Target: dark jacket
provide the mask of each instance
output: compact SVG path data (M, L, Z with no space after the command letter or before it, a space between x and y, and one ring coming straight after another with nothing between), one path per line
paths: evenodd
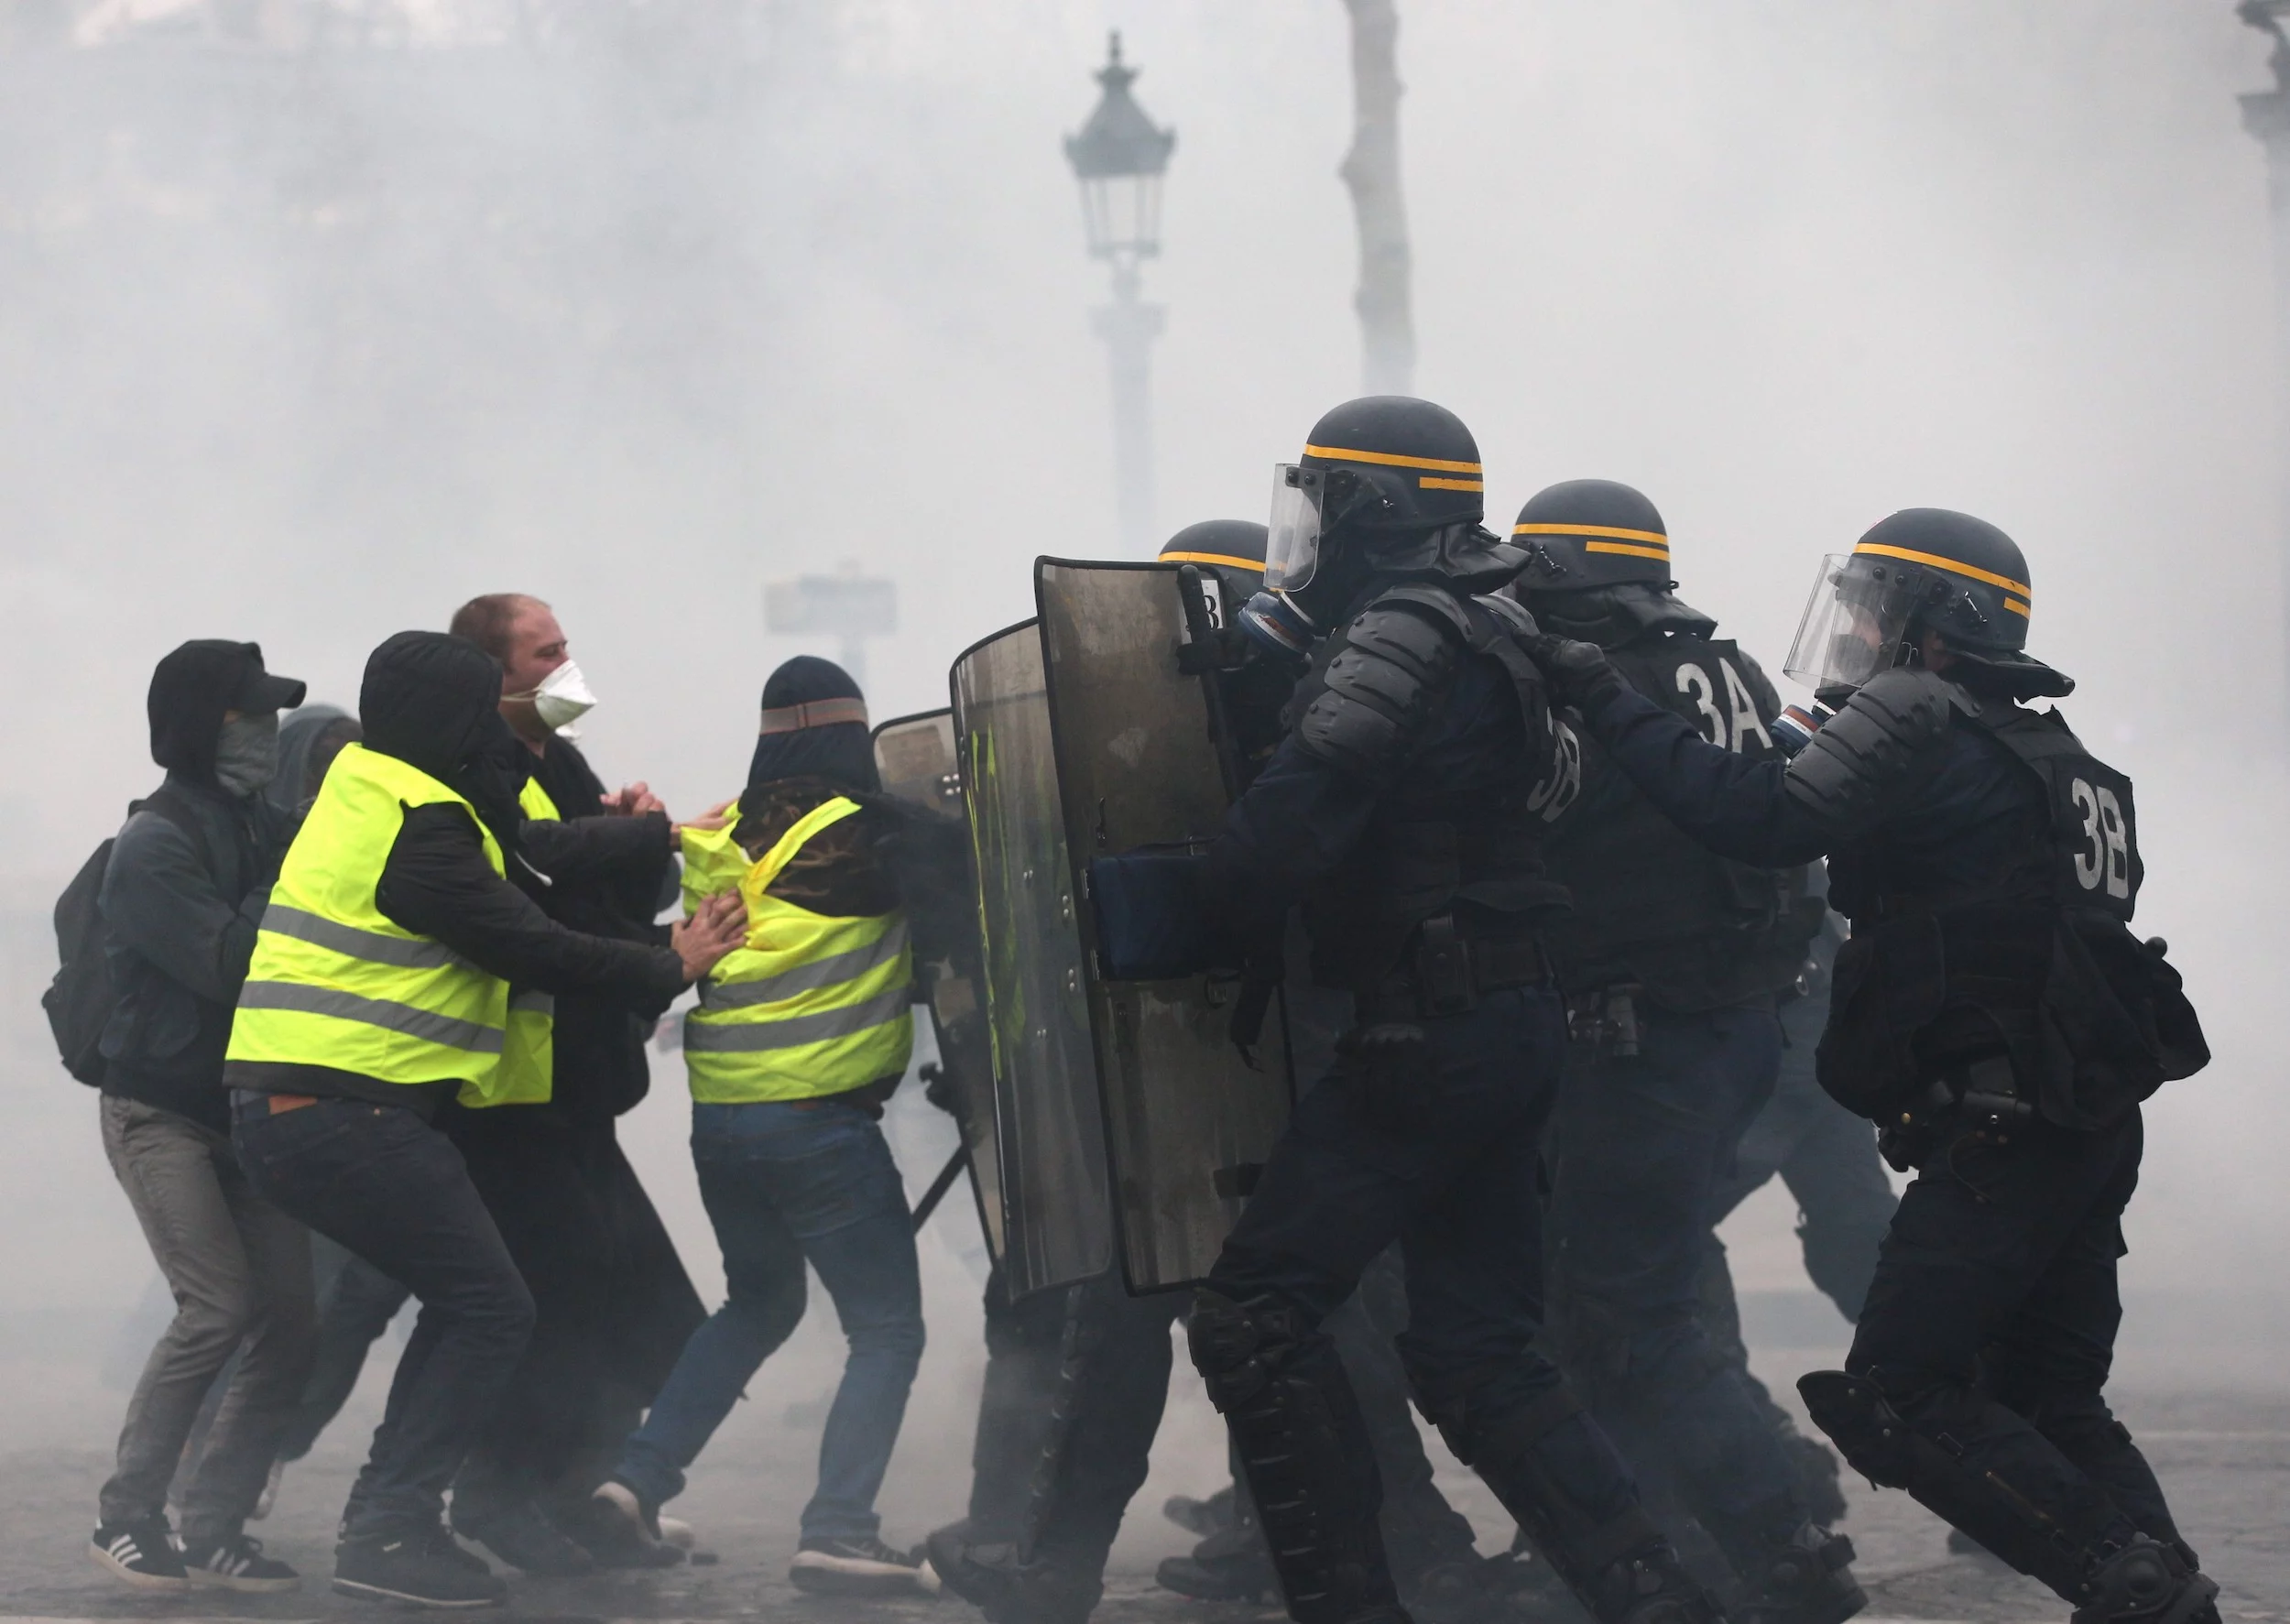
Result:
M604 785L574 745L558 738L534 764L533 775L559 810L562 823L527 823L520 835L531 865L552 882L532 892L545 912L560 924L594 936L654 948L667 945L668 929L653 921L673 897L671 843L664 817L624 818L599 815ZM631 998L594 991L557 1002L551 1111L583 1121L608 1120L631 1109L649 1093L646 1042L652 1026L679 989L672 986Z
M196 839L156 810L132 814L116 838L98 899L116 1001L102 1039L106 1065L103 1092L171 1111L224 1133L229 1129L222 1083L224 1050L270 883L286 845L286 820L260 796L243 801L172 771L165 781L169 799L190 811L200 831Z
M408 809L376 885L378 911L411 933L438 941L485 971L519 987L566 997L600 993L629 999L671 999L683 982L681 961L671 950L575 932L554 921L516 885L494 872L485 856L477 823L460 803L443 802ZM474 645L438 634L404 633L385 643L369 662L361 700L366 747L404 759L467 796L502 843L510 864L529 863L520 845L516 795L518 746L498 716L499 666ZM365 1098L431 1111L455 1090L451 1082L413 1089L320 1066L238 1062L226 1067L227 1084L250 1090Z

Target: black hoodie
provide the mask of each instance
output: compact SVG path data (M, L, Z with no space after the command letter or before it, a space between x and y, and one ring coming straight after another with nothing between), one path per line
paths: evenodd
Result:
M582 933L553 923L522 890L492 871L478 830L463 806L442 802L408 809L376 886L376 909L404 930L436 941L512 986L568 997L598 994L634 1002L669 999L684 984L681 961L671 950ZM497 714L501 668L474 644L439 633L406 631L380 645L369 660L360 697L365 747L413 765L468 799L499 842L509 863L518 866L518 743ZM362 1098L432 1112L456 1087L450 1081L415 1089L320 1066L235 1062L226 1068L226 1084L253 1091Z

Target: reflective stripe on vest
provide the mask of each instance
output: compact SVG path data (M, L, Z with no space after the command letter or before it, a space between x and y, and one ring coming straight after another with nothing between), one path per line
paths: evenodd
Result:
M911 962L907 922L902 913L852 917L821 915L769 894L769 888L812 836L860 810L856 802L838 796L801 818L764 856L751 863L731 834L739 812L736 802L725 831L683 830L686 911L709 897L736 888L747 906L747 943L722 961L702 984L700 1007L685 1017L684 1047L692 1095L702 1103L751 1103L805 1099L843 1093L904 1072L912 1050Z
M518 989L510 997L503 1057L494 1087L481 1098L468 1086L460 1091L460 1104L469 1107L546 1104L552 1098L553 1067L553 997L544 993ZM556 804L536 779L528 776L519 792L519 805L529 822L562 822Z
M397 1084L462 1081L464 1095L488 1095L496 1085L507 1020L508 986L434 941L409 932L379 912L374 893L409 808L450 802L469 810L494 873L506 872L500 847L462 796L409 764L353 743L337 757L283 864L258 935L227 1049L228 1061L323 1066Z

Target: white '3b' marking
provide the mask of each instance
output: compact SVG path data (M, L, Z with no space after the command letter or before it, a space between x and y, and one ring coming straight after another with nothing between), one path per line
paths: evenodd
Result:
M2122 900L2130 897L2128 867L2128 836L2120 803L2110 788L2095 789L2087 781L2078 778L2070 783L2071 801L2084 817L2083 835L2091 843L2088 854L2079 851L2073 856L2077 882L2086 889L2099 889L2103 877L2107 895Z
M1729 660L1720 658L1718 663L1724 679L1730 714L1718 704L1715 686L1707 672L1698 664L1681 664L1674 674L1677 691L1691 697L1705 721L1703 732L1710 744L1739 753L1753 733L1769 751L1772 748L1772 738L1760 717L1746 684Z

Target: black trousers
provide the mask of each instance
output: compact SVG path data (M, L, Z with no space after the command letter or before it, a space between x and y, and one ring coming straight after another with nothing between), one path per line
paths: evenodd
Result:
M469 1530L520 1502L583 1499L608 1470L623 1439L638 1424L684 1343L704 1319L705 1312L656 1215L616 1144L609 1119L591 1123L548 1106L454 1110L445 1124L535 1301L534 1335L513 1380L480 1433L454 1488L455 1525Z
M1688 1015L1646 1007L1638 1054L1621 1058L1588 1044L1574 1044L1547 1146L1554 1176L1549 1213L1554 1277L1554 1339L1567 1376L1655 1493L1688 1507L1747 1580L1759 1576L1772 1547L1806 1520L1796 1474L1745 1377L1715 1349L1701 1318L1700 1274L1718 1212L1718 1193L1743 1135L1771 1095L1782 1052L1781 1030L1772 1008L1761 1003Z
M437 1525L445 1490L512 1378L533 1330L534 1301L453 1143L411 1109L329 1098L272 1116L263 1096L244 1096L234 1123L234 1144L250 1181L262 1196L408 1288L422 1306L399 1364L370 1455L352 1491L342 1524L344 1538L389 1537Z
M2006 1133L1960 1130L1931 1150L1904 1195L1882 1248L1848 1363L1848 1371L1870 1379L1915 1432L1944 1444L1968 1471L1994 1475L2056 1526L2088 1542L2119 1542L2134 1531L2168 1542L2179 1536L2159 1484L2103 1398L2121 1313L2116 1271L2125 1249L2121 1219L2136 1184L2144 1131L2136 1109L2102 1131L2073 1133L2041 1122Z

